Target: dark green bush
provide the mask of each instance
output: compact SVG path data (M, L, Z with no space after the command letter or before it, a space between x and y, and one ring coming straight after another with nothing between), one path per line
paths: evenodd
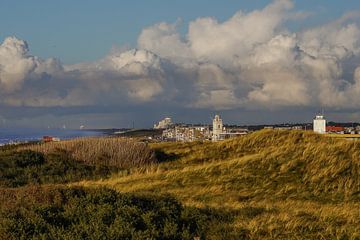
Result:
M45 161L44 155L42 153L34 152L29 150L25 150L20 152L15 152L11 157L15 163L15 166L22 168L35 166L42 165Z
M18 151L13 150L7 151L0 151L0 186L9 187L17 187L29 184L58 183L66 183L83 179L106 177L112 172L117 170L116 167L112 167L103 165L90 165L73 159L69 154L64 151L58 151L54 153L46 155L46 157L41 153L28 150Z
M0 194L8 196L6 200L0 209L0 236L16 239L193 239L197 237L205 238L210 227L217 226L213 222L224 220L224 214L208 210L200 210L193 208L184 208L180 203L170 196L141 195L121 194L105 188L95 189L73 188L33 187L29 187L16 190L1 189ZM39 199L39 192L43 193Z

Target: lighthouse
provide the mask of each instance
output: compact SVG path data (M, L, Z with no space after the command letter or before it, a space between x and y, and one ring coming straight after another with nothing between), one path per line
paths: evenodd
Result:
M213 120L213 124L212 141L214 141L215 142L221 140L221 135L223 132L223 124L222 120L219 115L215 115L214 119Z
M322 134L326 133L326 120L323 115L318 114L318 116L317 114L313 121L313 131L316 133Z

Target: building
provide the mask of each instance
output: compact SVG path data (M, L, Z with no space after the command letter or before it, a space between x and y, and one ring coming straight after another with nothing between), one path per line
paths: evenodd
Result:
M162 139L168 141L176 141L176 134L175 127L171 127L173 128L168 128L163 130L162 133Z
M210 139L210 131L209 126L202 126L182 125L176 125L169 128L163 130L162 137L165 140L170 141L174 141L189 142L201 140L206 140Z
M212 131L211 130L211 126L207 125L178 124L172 124L162 130L162 135L161 139L165 141L176 141L183 142L202 141L206 141L211 140L214 142L232 138L245 135L249 133L249 130L246 128L240 128L236 126L230 126L225 128L222 120L219 115L215 115L213 120ZM160 123L154 127L164 126L162 122L158 122Z
M157 129L162 129L162 134L161 139L164 141L176 141L183 142L202 141L206 141L211 140L214 142L236 137L245 135L249 133L249 130L246 128L240 128L236 126L230 126L225 128L222 120L219 115L215 115L213 120L212 131L210 125L203 125L181 124L173 124L170 118L166 118L153 126Z
M157 124L154 124L154 129L165 129L171 126L172 125L173 125L171 118L167 117L162 120L158 122L160 123Z
M241 136L246 135L249 133L249 130L244 128L235 128L227 127L225 132L224 130L223 133L220 134L220 138L221 140L226 139L228 139Z
M195 140L194 138L195 134L194 129L189 127L183 126L185 127L180 126L176 126L175 129L175 131L176 141L187 142L191 142Z
M331 133L337 133L344 134L345 130L345 128L341 126L326 126L326 132Z
M49 136L43 136L42 141L45 142L59 142L60 140L60 138Z
M222 134L224 133L223 124L222 120L219 115L215 115L215 118L213 120L213 124L212 141L216 141L223 140L223 138Z
M321 114L317 115L316 116L313 121L313 131L317 133L322 134L326 133L326 120L323 115L319 115Z

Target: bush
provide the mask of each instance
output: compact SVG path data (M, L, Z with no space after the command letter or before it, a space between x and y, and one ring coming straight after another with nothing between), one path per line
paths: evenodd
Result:
M0 189L1 196L6 196L0 209L0 236L5 236L16 239L31 239L35 238L48 239L193 239L198 236L205 237L209 226L216 226L212 222L224 217L211 211L184 208L180 203L170 196L164 196L120 194L112 190L101 188L96 189L39 187L28 187L23 189L13 190ZM38 192L43 193L40 199Z
M41 153L36 152L28 150L24 150L26 151L16 152L12 155L13 160L14 158L15 164L16 166L22 168L35 166L42 165L45 161L44 155Z
M0 186L13 187L17 187L32 183L32 184L55 183L67 183L73 181L78 181L82 179L105 177L118 169L115 167L111 167L98 164L94 166L89 165L79 161L74 160L70 155L63 151L59 151L47 155L29 150L17 151L11 150L13 151L0 152Z

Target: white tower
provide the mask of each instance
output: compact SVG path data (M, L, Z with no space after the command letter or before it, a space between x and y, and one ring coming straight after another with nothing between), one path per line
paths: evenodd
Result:
M216 141L221 140L221 135L223 132L223 124L222 120L219 115L215 115L215 118L213 120L213 126L212 141Z
M315 119L313 121L313 131L317 133L323 134L326 133L326 120L323 115L319 115L321 114L317 115L316 115Z

